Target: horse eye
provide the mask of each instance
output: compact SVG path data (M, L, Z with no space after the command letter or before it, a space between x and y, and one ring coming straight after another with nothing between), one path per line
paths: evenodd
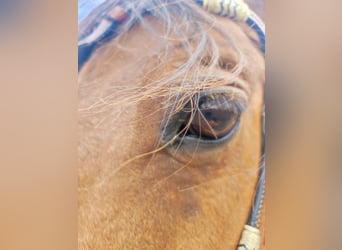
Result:
M215 140L220 139L226 136L236 128L239 122L241 112L238 106L231 99L226 96L222 94L214 94L216 95L204 96L200 97L198 101L197 108L194 114L190 125L186 135L191 136L195 136L201 139L206 140Z

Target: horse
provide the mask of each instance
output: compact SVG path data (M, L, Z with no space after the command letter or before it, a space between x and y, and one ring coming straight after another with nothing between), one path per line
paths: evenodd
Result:
M243 1L137 0L126 1L108 0L93 8L80 23L78 43L79 53L79 124L78 223L78 245L80 249L264 249L265 206L263 205L264 191L264 111L263 92L265 80L264 33L262 21Z

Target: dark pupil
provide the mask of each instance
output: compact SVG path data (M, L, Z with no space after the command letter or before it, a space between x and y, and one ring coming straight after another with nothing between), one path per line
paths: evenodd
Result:
M214 97L209 97L205 96L201 98L198 105L198 109L194 116L190 129L190 133L198 136L204 138L213 139L217 139L222 137L229 133L234 126L238 118L239 114L236 106L225 96L221 95Z

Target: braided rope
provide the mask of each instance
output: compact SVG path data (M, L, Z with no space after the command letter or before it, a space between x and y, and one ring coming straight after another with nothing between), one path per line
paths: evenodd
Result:
M259 250L261 242L260 231L257 229L253 227L246 225L245 224L244 230L241 237L237 250Z
M228 17L238 21L246 21L250 14L250 10L247 4L242 1L244 0L203 0L203 8L210 12L215 14L224 16L228 16Z

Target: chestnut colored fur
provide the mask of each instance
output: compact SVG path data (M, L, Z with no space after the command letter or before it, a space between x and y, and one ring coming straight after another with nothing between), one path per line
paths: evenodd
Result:
M261 132L260 115L263 102L264 72L264 58L250 38L256 38L255 32L244 25L238 24L226 18L216 17L215 22L229 32L244 57L244 62L235 74L225 65L239 65L239 58L222 34L207 24L202 24L206 31L218 45L221 63L208 69L206 65L189 67L188 73L171 80L175 84L186 81L190 87L193 77L199 74L218 76L224 79L231 79L226 82L203 82L193 88L179 93L183 94L188 91L190 96L201 88L212 88L229 85L232 96L238 91L243 92L248 106L242 116L239 130L231 140L221 145L206 149L192 149L180 147L177 151L169 149L160 142L163 122L173 115L169 113L168 93L177 89L159 87L160 95L148 85L162 79L168 79L188 57L188 53L179 43L177 39L169 39L169 44L165 44L165 26L156 18L147 15L144 24L137 24L120 38L120 44L114 39L97 50L81 71L79 77L80 114L79 123L80 138L79 149L79 249L229 249L234 250L249 214L258 177L258 172L261 150ZM147 26L154 30L152 35Z

